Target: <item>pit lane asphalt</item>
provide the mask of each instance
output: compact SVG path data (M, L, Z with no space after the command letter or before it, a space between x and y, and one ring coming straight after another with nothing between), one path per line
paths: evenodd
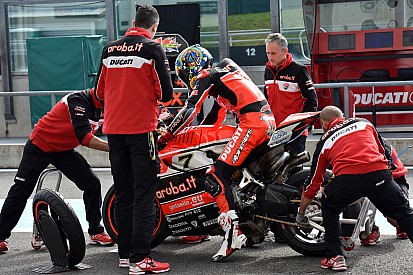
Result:
M287 274L326 274L335 272L327 270L322 270L319 265L321 258L304 256L295 252L284 243L275 243L269 238L264 242L251 248L245 248L234 253L231 257L220 263L211 262L211 257L218 249L221 241L221 237L212 237L211 241L190 245L181 243L179 238L170 237L162 244L152 251L153 259L170 262L171 266L171 271L165 274ZM397 240L394 234L382 236L381 243L373 247L361 247L358 241L354 250L347 253L347 264L349 268L346 274L413 274L413 261L411 257L413 250L413 244L408 240ZM38 251L33 250L30 245L31 233L23 232L13 232L9 240L9 252L0 255L0 274L36 274L32 270L39 267L51 266L50 255L44 246ZM127 269L121 269L117 267L118 256L114 250L117 246L105 247L87 244L86 253L82 263L92 265L92 269L68 271L62 274L100 274L104 275L115 274L128 274ZM15 171L4 172L0 170L0 199L4 199L13 181ZM81 193L71 182L64 178L60 191L63 196L68 199L81 199ZM102 182L102 197L113 182L109 171L98 171L97 173ZM45 183L44 187L53 186L55 180L52 178ZM413 184L413 172L408 173L408 182ZM85 233L86 242L89 238ZM409 197L412 198L412 190Z

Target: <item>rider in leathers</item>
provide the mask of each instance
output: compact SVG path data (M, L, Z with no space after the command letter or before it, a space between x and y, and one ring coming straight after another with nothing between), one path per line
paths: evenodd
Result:
M216 162L208 172L205 181L206 190L215 198L221 214L218 219L218 223L225 232L224 240L218 252L212 257L212 261L219 261L231 255L234 251L242 248L246 242L246 236L238 229L238 217L235 211L234 200L229 181L231 176L238 166L242 164L250 152L256 147L269 139L275 127L275 121L267 101L262 93L239 66L230 59L225 58L215 67L211 69L212 57L208 51L198 45L183 50L176 60L176 73L191 91L190 95L184 107L176 116L166 131L159 140L161 146L193 121L196 115L201 109L202 104L208 96L212 96L220 105L233 113L238 122L237 128ZM206 118L211 119L220 108L212 108L213 114L209 114ZM217 115L217 119L223 115Z

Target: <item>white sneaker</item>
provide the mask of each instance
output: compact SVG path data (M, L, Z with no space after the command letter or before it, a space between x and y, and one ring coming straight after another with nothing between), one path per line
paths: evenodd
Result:
M129 259L119 259L119 267L122 268L128 268L129 266Z

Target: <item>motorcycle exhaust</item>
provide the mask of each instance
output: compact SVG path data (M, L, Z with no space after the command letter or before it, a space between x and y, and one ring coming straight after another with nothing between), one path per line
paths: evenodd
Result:
M271 166L268 170L268 175L275 175L274 178L278 173L281 166L290 159L290 154L287 152L283 152L282 154L277 161L273 164Z
M305 151L298 154L294 157L290 159L290 160L283 168L280 174L277 173L272 179L273 181L283 183L286 179L288 175L288 173L290 169L306 162L310 161L311 157L308 151Z

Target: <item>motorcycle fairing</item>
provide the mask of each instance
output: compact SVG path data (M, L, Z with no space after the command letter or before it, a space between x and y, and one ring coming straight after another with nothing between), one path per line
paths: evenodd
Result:
M163 213L167 222L168 227L171 231L172 235L188 235L205 234L205 230L209 231L217 227L218 208L214 200L210 194L206 192L203 183L202 178L185 173L180 173L160 180L159 186L156 195L161 207Z
M285 120L278 125L276 131L272 135L268 143L269 146L272 147L277 146L281 144L288 143L294 141L298 137L311 125L318 119L320 111L314 112L298 113L289 115Z
M219 126L214 125L210 126L196 126L188 127L183 130L171 141L167 145L160 153L161 163L161 175L164 173L168 173L168 166L172 165L180 169L189 171L193 169L197 169L209 167L213 163L213 159L208 156L207 152L211 151L215 154L219 155L228 141L229 141L235 131L236 127L228 125L221 125Z

